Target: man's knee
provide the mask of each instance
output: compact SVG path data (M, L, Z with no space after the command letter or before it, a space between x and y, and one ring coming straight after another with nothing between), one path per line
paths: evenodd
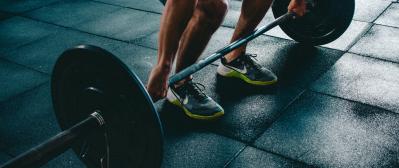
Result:
M229 7L230 0L212 0L211 4L215 7L214 10L217 10L215 12L217 16L215 17L220 18L222 18L227 14Z
M223 21L225 16L227 13L229 8L229 4L230 0L198 0L199 4L198 4L197 8L200 12L199 16L198 16L200 20L210 23L216 29L217 29Z

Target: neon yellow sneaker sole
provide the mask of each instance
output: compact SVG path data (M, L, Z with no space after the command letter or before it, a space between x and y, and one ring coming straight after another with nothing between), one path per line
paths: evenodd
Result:
M223 115L224 114L224 110L219 112L212 116L202 116L193 114L186 109L178 100L179 99L175 99L175 100L171 102L171 103L181 107L185 112L186 114L192 118L203 120L208 120L217 118Z
M246 77L242 74L236 71L232 71L230 72L225 75L223 75L219 73L218 74L225 77L234 77L242 79L248 83L256 85L269 85L274 83L277 82L277 78L272 80L273 81L253 81Z

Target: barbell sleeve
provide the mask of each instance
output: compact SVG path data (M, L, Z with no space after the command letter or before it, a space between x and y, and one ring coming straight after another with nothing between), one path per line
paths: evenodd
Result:
M291 11L281 16L271 23L256 30L251 34L242 39L238 40L223 48L203 60L201 60L196 63L177 73L169 78L169 82L168 86L169 86L176 83L186 77L196 72L215 61L225 55L245 44L264 33L282 23L296 16L295 12Z
M4 164L0 166L2 168L27 168L38 167L44 164L58 156L71 148L76 144L81 142L88 137L100 131L104 121L99 113L94 112L86 119L66 130L46 141L20 155Z

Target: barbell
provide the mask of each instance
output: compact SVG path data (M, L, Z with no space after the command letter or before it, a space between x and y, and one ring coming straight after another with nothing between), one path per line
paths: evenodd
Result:
M152 101L141 81L126 65L115 56L107 51L98 47L89 45L80 45L64 51L58 59L54 67L51 80L51 91L54 110L62 132L48 140L0 166L4 168L39 167L71 148L87 167L160 167L163 157L163 133L161 123ZM173 84L205 67L218 59L269 30L279 25L286 34L298 42L314 45L326 44L336 39L343 34L351 22L354 11L354 0L307 0L308 11L302 18L292 19L295 15L293 11L286 13L286 8L291 0L278 0L273 5L272 10L277 19L271 23L258 29L251 34L221 49L205 59L198 62L169 78L169 85Z

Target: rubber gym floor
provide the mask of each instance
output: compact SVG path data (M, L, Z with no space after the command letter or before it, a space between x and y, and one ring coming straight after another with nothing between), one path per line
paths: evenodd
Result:
M272 30L250 42L248 46L248 53L257 54L258 63L272 70L279 78L278 82L271 86L263 87L251 86L237 79L219 77L216 72L219 61L194 74L195 81L205 85L204 92L224 107L226 113L221 119L210 121L198 121L187 117L181 109L163 100L155 103L163 127L164 137L164 154L162 167L346 167L399 167L399 3L395 0L356 0L355 16L348 30L337 40L329 44L315 47L302 45L290 39L278 28ZM59 55L70 47L82 44L96 45L109 51L119 58L146 84L150 72L157 60L157 46L159 27L163 5L157 0L1 0L0 6L0 165L55 135L60 132L51 101L50 84L52 69ZM229 43L240 13L241 1L232 0L225 21L212 38L202 57L206 57ZM42 167L86 167L70 149ZM260 25L265 25L274 19L270 10Z

